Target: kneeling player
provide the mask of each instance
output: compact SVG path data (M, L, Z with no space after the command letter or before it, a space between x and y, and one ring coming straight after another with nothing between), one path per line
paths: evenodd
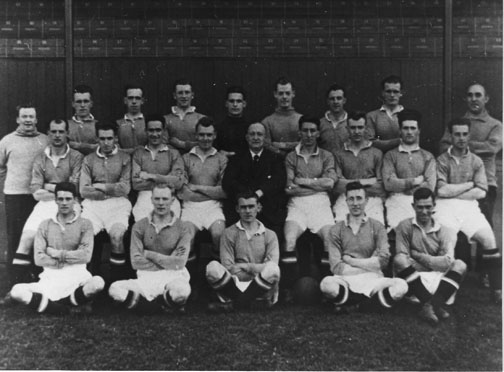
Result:
M435 198L433 192L427 188L419 188L413 195L414 201L413 206L416 216L402 221L396 228L396 255L394 259L394 265L397 276L406 280L409 285L410 293L418 298L423 305L419 315L423 319L433 324L437 324L440 319L447 319L451 315L441 306L453 303L455 295L466 271L466 265L463 261L454 259L454 249L457 237L455 231L438 223L433 217L435 205Z
M190 236L187 224L176 217L171 209L174 198L172 191L167 184L157 184L152 191L153 210L149 216L142 219L133 225L130 250L132 267L137 271L137 279L124 280L113 282L109 289L109 294L114 300L123 304L129 309L137 308L138 310L151 312L162 308L180 313L184 311L184 306L191 292L189 271L185 268L190 248Z
M346 201L350 212L344 221L339 221L331 229L329 235L329 257L331 272L335 275L325 277L320 284L321 291L329 300L335 304L337 310L341 310L341 305L362 305L369 309L389 308L406 294L408 288L407 284L403 279L395 278L385 278L382 270L387 267L390 255L385 227L382 223L366 216L364 212L368 198L364 186L358 182L352 182L346 185Z
M76 201L76 188L73 183L63 182L56 185L55 190L55 196L58 212L53 218L42 222L37 232L34 243L34 254L35 264L43 267L39 282L16 284L11 290L11 295L13 299L30 306L38 312L44 312L61 314L69 312L69 306L77 306L87 303L95 295L104 288L104 280L98 276L92 276L86 269L86 264L90 261L93 248L93 229L90 221L76 215L74 208Z
M221 239L220 248L221 264L214 260L207 265L206 276L209 283L216 292L219 302L209 304L209 311L231 311L234 307L243 308L249 307L253 300L257 300L263 303L265 307L269 307L276 303L278 298L278 284L280 277L280 270L278 265L279 257L279 249L277 236L273 231L266 228L256 217L261 207L258 201L257 194L251 192L237 194L237 209L240 219L237 223L225 229Z

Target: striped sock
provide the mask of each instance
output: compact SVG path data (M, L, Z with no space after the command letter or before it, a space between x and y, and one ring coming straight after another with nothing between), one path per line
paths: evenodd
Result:
M483 251L483 255L482 259L484 267L484 269L488 272L490 284L490 288L495 290L502 289L502 257L499 252L497 248L489 250Z
M77 306L82 305L90 301L92 299L87 297L86 297L83 291L83 286L79 286L73 293L67 297L59 301L60 303L71 306Z
M15 253L14 256L12 263L14 265L19 265L26 266L31 264L31 256L26 254L19 253Z
M40 313L45 312L50 314L59 315L69 314L69 309L65 305L54 302L48 299L48 297L38 292L32 293L32 298L28 306Z
M407 282L411 293L417 297L421 303L427 302L432 296L430 292L426 289L421 280L420 274L415 270L413 266L409 266L397 274L398 277L403 279Z
M454 271L450 271L444 275L440 282L438 287L431 300L434 307L438 307L444 305L449 298L459 289L460 284L462 280L462 275Z
M119 253L111 252L110 259L110 264L119 266L120 265L125 265L126 261L126 255L123 253Z
M270 290L273 286L273 284L267 281L259 274L258 274L243 293L237 298L236 303L237 307L247 307L251 301L263 295Z

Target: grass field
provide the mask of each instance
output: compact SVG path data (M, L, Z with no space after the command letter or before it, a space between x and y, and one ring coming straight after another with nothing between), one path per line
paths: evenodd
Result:
M450 319L434 328L417 319L413 305L403 304L385 314L354 313L336 316L328 307L304 307L280 304L268 311L248 311L237 313L215 315L206 313L203 304L197 301L189 302L186 315L157 314L142 316L115 308L109 303L96 304L94 314L75 314L59 317L36 314L21 305L0 309L0 369L143 370L502 370L502 336L501 307L489 303L487 291L477 288L474 276L470 274L461 288Z

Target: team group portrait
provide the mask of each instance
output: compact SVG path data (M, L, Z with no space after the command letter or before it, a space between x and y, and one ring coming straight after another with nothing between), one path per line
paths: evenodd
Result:
M17 2L0 0L0 84L2 88L0 146L0 369L108 370L502 370L502 3L495 1L405 1L385 0L265 1L108 1L54 0Z

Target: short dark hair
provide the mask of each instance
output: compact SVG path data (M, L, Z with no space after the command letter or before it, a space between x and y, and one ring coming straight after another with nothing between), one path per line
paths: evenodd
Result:
M401 86L401 91L404 87L403 83L402 78L396 75L391 75L386 77L381 81L380 85L382 90L386 89L385 88L385 84L400 84Z
M274 86L274 91L278 91L277 90L278 85L284 85L291 84L293 90L295 90L294 85L291 80L290 80L284 76L281 76L275 81Z
M402 128L402 123L407 120L416 121L419 129L421 128L421 120L422 118L421 113L415 110L411 109L405 109L401 111L397 114L398 119L399 127Z
M155 182L152 187L151 189L152 191L155 189L164 189L166 188L170 190L171 192L171 196L174 197L174 188L167 183L165 182Z
M198 121L195 128L195 131L198 132L199 127L202 126L206 128L212 126L214 127L214 132L216 132L215 122L212 117L206 116L202 117L198 120Z
M83 93L89 93L92 98L94 91L93 90L90 86L82 84L78 85L76 85L73 90L73 94L78 93L82 94Z
M361 119L366 119L366 113L367 112L358 110L356 111L351 111L348 113L347 120L350 120L357 121Z
M259 198L258 196L253 190L249 189L248 190L242 191L236 194L235 201L236 205L238 205L238 202L240 198L247 199L253 198L256 199L256 202L259 202Z
M47 127L49 132L50 130L50 125L51 123L58 124L58 125L64 123L65 125L65 129L67 133L69 130L69 125L67 121L63 119L54 119L50 121Z
M435 202L435 196L434 192L430 189L425 187L419 187L413 194L413 201L415 202L419 200L425 199L432 198L432 201Z
M125 98L127 95L127 91L131 89L140 89L142 92L142 96L143 98L144 91L143 87L139 85L135 84L129 84L125 85L123 90Z
M469 84L466 88L466 94L470 87L471 88L473 86L477 85L482 87L484 91L486 97L487 95L488 97L488 93L486 87L484 85L477 81L473 81L473 82Z
M162 127L165 128L166 126L166 121L165 117L161 114L157 113L152 113L154 114L149 114L145 115L144 121L145 123L145 128L147 131L148 127L148 123L154 121L158 121L162 123Z
M229 97L229 94L236 93L242 94L243 98L243 100L246 100L247 97L245 89L242 86L234 85L229 87L226 90L226 95L225 97L226 101Z
M346 97L346 91L344 87L338 84L333 84L327 89L326 94L326 98L328 97L331 91L335 91L340 90L343 92L343 96Z
M366 186L362 185L360 182L356 181L352 182L351 182L346 185L345 194L346 195L347 195L349 191L358 190L362 189L362 191L363 189L366 196L367 196Z
M448 124L448 129L451 134L453 131L453 126L460 125L467 125L470 130L471 126L471 121L467 118L459 117L461 118L455 118L451 120L450 121Z
M116 122L111 120L110 121L106 121L102 123L98 123L95 128L95 132L97 137L99 137L99 131L101 130L103 131L112 130L115 136L118 132L118 126Z
M74 197L78 196L77 195L77 188L75 184L71 182L59 182L61 183L57 183L55 187L55 193L56 197L59 191L64 191L71 192Z
M20 104L16 106L17 116L18 117L19 117L20 111L21 109L26 108L31 108L35 109L35 112L37 112L37 110L35 106L30 102L27 102Z
M193 86L190 80L184 77L182 78L180 78L174 81L173 86L173 92L177 91L176 90L176 86L179 85L190 85L191 87L191 91L193 90Z
M318 117L306 115L304 115L299 118L298 125L299 130L302 130L302 125L307 122L315 124L317 128L318 131L320 127L320 120Z

